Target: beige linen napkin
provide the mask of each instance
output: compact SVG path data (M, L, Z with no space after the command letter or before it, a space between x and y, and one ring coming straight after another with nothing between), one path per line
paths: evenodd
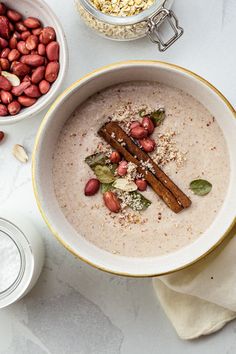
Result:
M163 308L176 330L179 336L183 339L191 339L212 333L220 329L229 321L236 318L236 236L236 228L235 226L224 242L214 251L206 257L188 268L169 275L153 278L153 285L157 295Z

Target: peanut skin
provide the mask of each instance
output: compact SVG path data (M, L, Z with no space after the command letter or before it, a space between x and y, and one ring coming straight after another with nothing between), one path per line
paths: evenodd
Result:
M9 42L9 46L11 49L15 49L17 46L17 40L15 36L14 36L10 38Z
M1 100L3 104L7 105L12 102L13 98L11 93L7 91L2 90L0 94Z
M39 90L38 86L34 85L30 85L29 87L24 90L25 95L32 98L38 98L42 95L41 94Z
M5 39L8 40L10 36L10 32L9 21L7 17L5 16L0 16L0 36Z
M27 30L26 25L25 27L22 21L20 21L16 23L15 26L16 30L20 32L28 31Z
M15 64L12 68L12 73L19 77L24 77L24 76L29 74L31 69L29 69L31 68L27 65L19 62Z
M6 8L5 3L4 5L1 1L0 6L0 15L4 15L5 14L7 9Z
M47 46L46 49L47 58L50 60L48 61L58 61L59 57L59 44L55 41L50 42Z
M17 44L17 48L20 53L24 55L27 55L31 52L27 49L25 41L19 41Z
M0 38L0 46L1 48L5 48L8 47L8 41L5 39L1 37Z
M32 30L32 34L38 36L41 34L42 30L42 28L40 27Z
M36 68L34 72L32 73L31 80L33 84L37 84L41 81L43 80L45 72L45 66L41 66L37 68Z
M15 61L19 59L20 57L20 52L16 49L12 49L9 54L8 56L8 60L12 62L13 61Z
M19 98L18 96L18 101L21 105L25 107L29 107L33 105L37 100L36 98L32 98L25 96L20 96Z
M8 59L4 58L1 58L0 61L0 65L2 70L7 71L8 71L10 67L10 63L9 63Z
M42 56L44 56L46 53L46 48L44 44L40 43L39 43L38 47L37 51L38 49L38 54Z
M48 27L43 28L42 32L41 33L39 38L40 42L44 44L45 45L46 45L52 41L54 41L56 37L56 35L55 30L51 27L48 26Z
M31 34L31 32L27 30L25 32L24 30L21 34L21 38L24 42Z
M0 104L0 116L7 116L8 115L8 111L6 106L2 104Z
M38 45L38 37L35 35L30 35L26 40L26 48L31 51L32 50L36 49Z
M12 87L12 86L9 80L6 78L2 76L0 76L0 89L7 91L10 91Z
M22 95L25 90L26 89L32 84L28 81L23 81L19 86L13 87L12 91L11 91L13 95L18 96Z
M1 54L1 58L7 58L9 53L10 53L10 48L6 48L2 50Z
M45 81L47 80L42 80L39 84L39 89L41 93L41 94L45 94L50 90L50 86L49 82Z
M8 107L8 111L10 115L14 115L18 114L21 109L21 106L19 102L17 101L12 101L9 105L8 103L7 109Z
M18 12L14 10L9 9L7 12L7 17L8 17L10 21L16 22L21 20L22 19L22 15Z
M51 83L54 82L57 78L59 70L59 63L55 61L51 61L53 62L48 63L47 68L46 66L45 78L47 81Z
M23 22L26 27L31 29L35 29L41 26L41 25L40 21L36 18L32 17L28 17L28 18L23 21Z
M28 55L23 55L20 59L21 62L28 65L37 67L43 65L45 60L44 57L41 56L37 54L30 54Z

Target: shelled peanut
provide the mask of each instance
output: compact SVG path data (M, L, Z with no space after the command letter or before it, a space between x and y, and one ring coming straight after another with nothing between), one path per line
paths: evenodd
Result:
M25 18L18 12L12 9L6 7L4 3L0 3L0 116L15 115L20 112L21 108L31 106L36 103L39 97L48 93L54 81L57 79L59 71L59 45L56 39L56 35L55 30L51 27L43 27L39 19L32 17Z

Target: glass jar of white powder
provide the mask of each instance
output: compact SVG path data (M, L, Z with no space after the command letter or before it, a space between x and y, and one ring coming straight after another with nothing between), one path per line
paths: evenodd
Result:
M177 17L171 9L174 0L96 0L75 0L76 7L85 23L99 34L107 38L121 41L134 40L143 37L147 35L153 43L157 44L159 50L164 51L168 48L183 34L183 30L179 25ZM164 39L166 36L166 31L162 31L162 25L168 25L171 35L168 34L168 39ZM127 8L131 10L129 13L123 9Z
M21 298L28 293L35 284L41 272L44 260L44 248L42 240L34 226L25 215L19 214L19 211L1 211L0 214L0 308L8 306Z

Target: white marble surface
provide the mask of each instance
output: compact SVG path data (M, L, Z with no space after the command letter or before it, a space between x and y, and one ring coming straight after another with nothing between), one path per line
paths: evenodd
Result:
M0 204L3 208L15 206L23 210L35 220L45 240L47 255L43 272L37 284L30 294L21 301L7 309L0 310L0 354L39 354L43 353L62 354L88 354L92 353L99 354L130 354L157 353L167 354L183 353L236 353L236 321L230 324L217 334L191 342L186 342L179 340L154 295L150 279L128 279L103 273L77 260L60 245L49 232L39 214L34 200L31 183L30 164L22 165L12 157L11 151L13 143L22 143L31 153L36 132L44 114L42 114L29 121L13 126L3 128L8 134L7 139L0 149ZM165 54L160 54L155 47L147 39L131 42L121 43L109 41L98 37L84 26L74 11L73 0L47 0L63 23L68 40L70 52L70 61L69 72L64 87L91 70L108 63L128 59L159 59L179 64L193 70L206 78L218 87L236 107L236 0L176 0L174 8L185 30L185 36Z

